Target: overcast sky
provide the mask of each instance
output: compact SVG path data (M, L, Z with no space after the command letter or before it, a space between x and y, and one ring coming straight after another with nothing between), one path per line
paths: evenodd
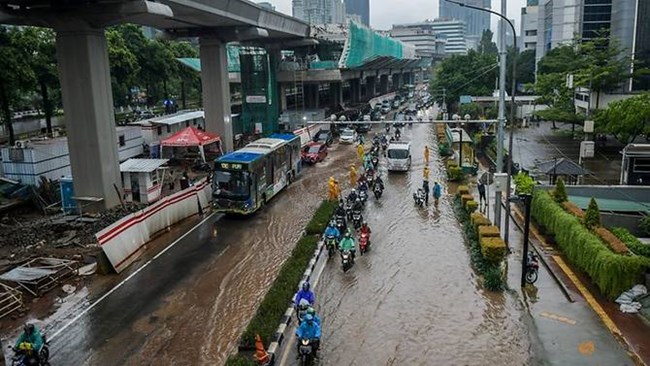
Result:
M370 0L370 21L373 28L386 30L391 28L392 24L407 23L436 18L438 14L439 1L445 0ZM508 9L508 17L516 21L515 26L519 34L520 24L521 9L525 4L526 0L506 0ZM275 5L277 10L285 13L291 15L291 6L292 0L266 0ZM500 10L501 0L492 0L492 10ZM492 15L492 29L496 32L497 17Z

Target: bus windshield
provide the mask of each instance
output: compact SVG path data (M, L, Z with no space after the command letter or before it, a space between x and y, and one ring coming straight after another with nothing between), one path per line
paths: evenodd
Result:
M409 154L408 150L404 149L388 149L387 154L388 158L393 159L407 159L409 155Z
M216 170L214 177L217 191L216 192L219 197L239 199L247 199L250 194L250 190L249 179L250 173L246 171L232 171Z

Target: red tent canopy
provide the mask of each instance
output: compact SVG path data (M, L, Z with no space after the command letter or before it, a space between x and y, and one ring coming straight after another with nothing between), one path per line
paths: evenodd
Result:
M202 146L221 141L220 140L220 135L200 130L194 127L187 127L166 139L161 141L161 146L181 147L196 146Z

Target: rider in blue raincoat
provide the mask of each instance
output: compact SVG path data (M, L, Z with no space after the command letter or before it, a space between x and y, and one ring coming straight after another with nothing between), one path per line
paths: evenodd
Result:
M315 356L316 355L319 348L320 343L321 333L320 325L315 321L313 316L309 314L306 314L303 321L297 329L296 331L296 335L299 340L308 339L312 341L312 348ZM297 342L298 350L300 347L300 342Z
M329 225L326 229L323 236L327 237L331 236L335 237L337 241L340 240L341 233L340 232L336 226L336 222L334 221L330 221Z
M311 291L309 282L304 282L300 291L297 292L295 300L295 305L299 305L303 299L307 301L309 304L313 306L315 302L315 296L313 292L314 291Z

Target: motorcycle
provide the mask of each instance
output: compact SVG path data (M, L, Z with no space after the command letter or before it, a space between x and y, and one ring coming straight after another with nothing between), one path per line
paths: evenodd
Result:
M49 343L44 335L42 335L43 341L43 346L38 354L33 348L33 344L26 342L21 343L18 348L12 348L14 352L14 356L12 358L12 366L32 366L30 365L39 366L49 366Z
M359 195L359 197L363 205L364 204L365 206L365 202L366 204L368 198L368 194L366 190L360 190Z
M345 204L345 209L347 217L348 220L352 220L353 203L349 201Z
M358 210L354 210L352 214L352 217L353 225L355 229L359 229L361 227L362 221L362 216L360 211Z
M369 234L365 233L361 233L360 236L359 240L359 244L360 254L362 255L370 249L370 241Z
M398 129L395 133L395 140L398 141L400 140L401 134L399 130Z
M325 240L326 246L328 253L328 257L332 257L335 251L337 244L337 240L335 236L333 235L328 235Z
M382 142L381 146L383 155L386 156L387 146L387 142Z
M345 233L347 229L346 219L345 216L343 216L337 215L335 219L336 221L337 228L341 234Z
M538 278L539 263L539 259L537 255L532 252L529 252L527 258L526 273L525 277L526 281L530 284L534 284Z
M314 352L312 342L310 339L305 338L300 340L300 342L298 350L301 362L301 365L305 366L313 364L314 358Z
M382 188L380 184L375 184L373 190L375 197L378 200L380 198L383 193L383 186Z
M416 205L420 207L423 207L425 202L424 191L420 188L418 188L417 192L413 194L413 197Z
M344 250L341 254L341 258L342 266L343 271L346 272L353 266L354 262L354 260L352 256L352 252L348 250Z
M377 170L379 162L379 160L377 156L376 155L372 158L371 162L375 170Z
M303 299L296 307L296 315L298 322L298 324L301 324L303 319L306 314L307 310L310 306L310 305L307 301Z

